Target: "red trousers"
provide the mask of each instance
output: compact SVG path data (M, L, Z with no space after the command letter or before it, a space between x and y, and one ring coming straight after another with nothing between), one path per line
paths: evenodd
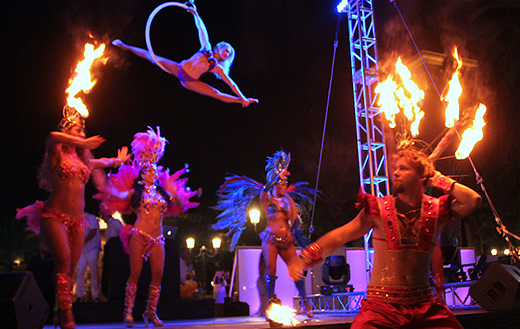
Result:
M402 304L388 303L377 300L363 300L361 309L359 313L352 324L351 329L381 328L405 328L409 329L424 328L440 329L445 328L451 328L464 329L447 306L436 301L433 297L430 301L412 304Z

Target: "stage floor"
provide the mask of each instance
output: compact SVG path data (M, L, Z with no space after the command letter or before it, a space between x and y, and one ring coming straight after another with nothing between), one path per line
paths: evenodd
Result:
M482 310L479 306L452 307L452 310L456 316L466 329L516 328L520 328L520 311L489 312ZM269 323L265 321L265 317L255 316L247 317L223 317L203 319L179 320L165 320L163 328L169 329L176 328L204 329L213 328L244 328L249 329L266 328L270 328ZM358 312L324 312L316 313L312 320L303 315L297 315L296 319L302 322L297 328L349 328L355 317ZM127 327L122 323L92 324L79 324L77 329L123 329ZM137 321L134 328L145 328L143 321ZM53 326L46 326L45 329L55 328Z

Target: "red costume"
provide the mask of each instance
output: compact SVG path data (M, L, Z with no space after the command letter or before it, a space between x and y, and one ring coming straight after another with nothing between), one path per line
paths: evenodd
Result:
M363 300L362 307L351 328L459 328L463 328L445 304L438 301L433 296L433 291L429 285L415 287L383 286L369 285L367 289L367 299ZM438 220L451 221L450 210L451 197L447 194L437 199L424 194L421 208L413 211L420 212L405 224L397 218L401 216L407 216L397 211L395 205L396 198L389 196L377 198L367 194L362 194L359 198L358 208L364 208L365 214L371 217L378 217L385 222L386 241L390 252L398 252L404 250L415 250L419 252L430 253L432 248L435 243L433 239L436 231Z

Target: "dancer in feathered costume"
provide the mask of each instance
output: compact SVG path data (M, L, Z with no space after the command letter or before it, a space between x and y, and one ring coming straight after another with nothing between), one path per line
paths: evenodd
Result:
M318 191L304 186L308 183L301 182L287 187L287 178L290 174L288 168L290 161L290 156L284 150L280 150L266 160L267 184L263 185L247 177L233 176L227 178L221 189L219 202L215 208L223 212L217 217L218 221L212 228L217 229L229 229L228 235L232 235L231 250L235 247L243 230L246 226L249 206L254 198L258 197L267 221L266 229L260 235L262 242L262 252L265 258L267 271L266 280L268 291L268 297L271 301L275 296L274 292L276 276L276 259L279 254L286 264L297 257L295 246L296 241L300 247L306 247L309 243L300 228L301 218L306 218L312 208L312 201L310 197ZM306 297L303 279L295 283L302 298ZM312 317L310 305L305 305L307 316Z
M34 204L21 209L17 209L16 219L27 217L28 229L42 235L49 247L55 263L56 289L59 310L54 314L55 325L59 325L63 329L70 329L76 327L72 310L72 292L74 273L83 248L86 221L84 216L85 194L85 186L92 174L94 182L98 188L106 182L106 175L102 168L109 167L116 167L128 159L126 146L118 151L118 158L104 158L94 159L90 153L90 149L96 149L105 140L97 135L86 139L84 130L85 124L84 118L73 108L66 106L63 110L63 118L58 127L59 131L52 131L47 138L45 156L38 175L40 187L51 193L47 201L38 201Z
M172 175L161 167L157 167L157 163L164 154L164 150L167 140L160 136L159 126L156 133L150 126L147 132L135 134L134 139L131 145L133 158L130 164L123 164L117 174L111 175L108 186L104 192L94 196L102 201L102 208L125 213L133 212L138 216L134 225L127 225L121 229L120 234L124 246L130 257L130 275L126 283L125 298L124 321L129 328L135 324L132 313L137 287L137 282L142 271L143 261L149 260L152 275L148 293L148 302L143 318L147 327L150 320L155 327L164 325L157 316L156 309L159 298L165 258L164 239L162 232L162 223L164 215L178 215L199 204L188 200L198 192L187 190L185 184L188 178L180 179L178 178L187 171L186 167Z

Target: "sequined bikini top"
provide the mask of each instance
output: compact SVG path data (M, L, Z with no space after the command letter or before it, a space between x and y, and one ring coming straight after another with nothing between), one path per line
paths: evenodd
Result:
M159 208L163 214L167 208L168 203L162 195L157 191L157 185L149 186L145 186L141 197L140 206L148 214L151 208Z
M70 178L74 176L78 176L83 182L85 184L87 183L90 177L91 171L78 157L74 156L69 156L65 158L67 159L62 160L60 164L56 167L56 171L57 171L61 179L66 179Z
M289 208L288 204L286 204L285 200L281 199L281 200L283 203L284 204L280 207L277 203L271 203L269 204L267 209L270 215L278 212L287 213Z
M217 61L213 55L213 54L211 50L204 50L200 52L206 57L206 58L210 65L208 69L208 72L215 68Z

